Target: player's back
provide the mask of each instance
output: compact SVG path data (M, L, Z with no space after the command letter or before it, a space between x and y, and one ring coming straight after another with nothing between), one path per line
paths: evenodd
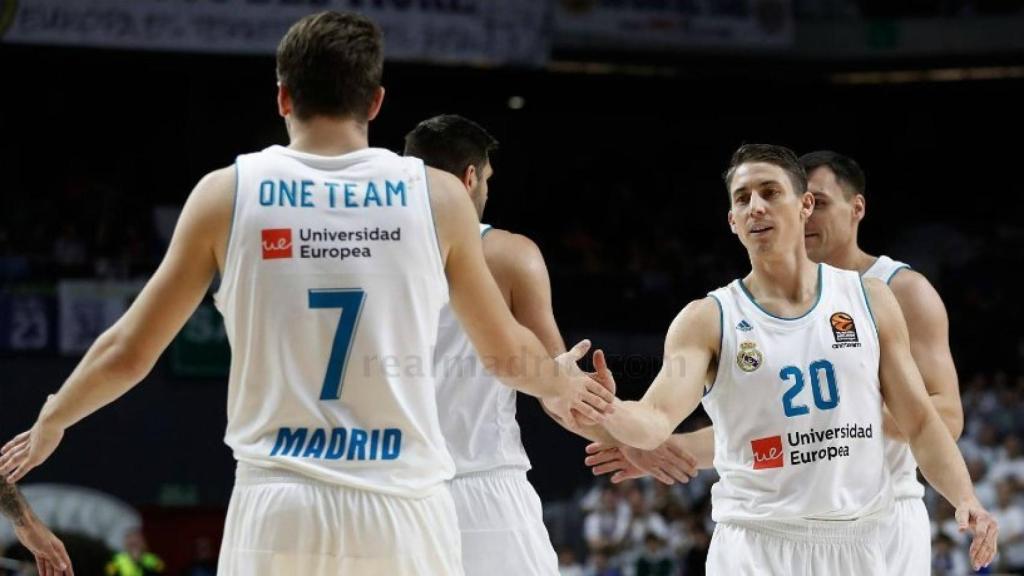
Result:
M232 350L226 441L240 462L266 468L285 468L322 481L401 496L422 496L453 475L453 466L440 432L431 363L440 310L447 300L447 285L433 221L423 163L380 149L364 149L336 157L320 157L276 146L238 158L235 212L217 304L223 314Z
M442 427L449 451L455 463L457 475L468 474L507 468L529 470L530 463L522 443L516 416L516 391L503 384L487 370L486 362L479 356L451 308L446 305L441 311L437 344L434 359L439 409L444 411ZM490 225L480 224L481 236L485 236L491 229Z
M722 332L720 359L716 380L702 402L715 426L715 466L722 478L712 489L712 508L715 521L800 520L851 520L879 515L891 500L883 458L878 336L858 274L819 264L819 297L812 309L799 318L786 319L773 316L756 304L740 280L711 293L721 306Z

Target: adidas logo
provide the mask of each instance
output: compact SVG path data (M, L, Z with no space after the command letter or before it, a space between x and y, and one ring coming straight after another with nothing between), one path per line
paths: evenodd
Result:
M739 331L747 332L752 331L753 327L749 322L745 320L741 320L741 321L736 327Z

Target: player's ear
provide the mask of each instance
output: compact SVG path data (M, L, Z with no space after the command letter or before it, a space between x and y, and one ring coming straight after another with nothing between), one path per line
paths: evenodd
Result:
M815 202L813 194L806 190L801 197L801 215L803 222L807 220L813 212Z
M370 121L374 120L380 112L385 93L385 89L381 86L376 89L376 90L367 115L367 120Z
M853 215L856 222L860 222L866 216L866 200L864 196L860 194L854 196L851 202L853 209Z
M278 89L277 94L277 102L279 115L282 117L286 117L293 112L293 103L289 92L285 86L284 87L279 81L277 84Z
M732 210L729 210L727 214L727 219L730 229L733 234L737 234L737 232L734 217Z
M479 181L479 177L475 165L469 164L465 169L460 179L466 188L466 189L470 191L474 190Z

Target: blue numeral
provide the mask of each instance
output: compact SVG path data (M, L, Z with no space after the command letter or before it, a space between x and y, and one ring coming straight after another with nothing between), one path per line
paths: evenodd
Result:
M784 412L787 417L809 414L809 408L805 405L794 406L792 403L795 397L801 392L804 387L804 377L802 371L798 368L794 366L789 366L780 371L780 377L784 381L791 379L795 380L794 385L783 395L783 402Z
M352 341L365 297L365 292L360 289L333 289L329 290L309 290L309 308L314 309L341 309L340 319L334 338L320 397L321 400L336 400L340 398L343 379Z
M839 395L834 372L833 365L826 360L820 360L813 362L810 366L810 371L812 383L812 390L816 407L821 410L829 410L835 408L839 402ZM823 397L822 390L819 378L819 371L824 371L829 392L829 399L827 402Z
M811 377L811 385L814 404L820 410L832 410L839 404L839 394L833 365L829 361L821 359L811 363L809 370ZM794 384L784 393L782 400L785 416L790 417L808 414L810 410L806 404L798 405L792 404L796 397L804 389L804 376L802 371L794 366L788 366L781 370L779 376L783 381L794 380ZM828 397L827 401L824 396L819 375L824 370L828 391Z

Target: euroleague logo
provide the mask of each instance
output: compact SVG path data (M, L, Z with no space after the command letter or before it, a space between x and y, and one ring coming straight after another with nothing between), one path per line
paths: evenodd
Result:
M277 259L292 258L293 254L292 229L263 229L261 232L261 239L262 257L264 260L269 259Z
M862 346L858 338L856 327L854 320L850 314L843 312L836 312L830 316L830 322L835 342L832 347L835 349L844 348L854 348Z
M755 470L772 468L780 468L784 466L784 453L781 439L781 435L751 440L751 446L754 460L753 467Z

